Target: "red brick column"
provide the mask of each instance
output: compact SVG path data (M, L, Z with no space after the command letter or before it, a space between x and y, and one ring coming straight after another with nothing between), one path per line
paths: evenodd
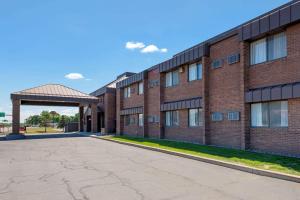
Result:
M250 50L249 43L245 42L241 42L240 45L240 49L241 53L240 58L240 81L241 79L240 85L242 109L241 112L241 149L249 149L250 147L250 105L245 103L245 93L248 88L248 81L249 77L248 73L249 65Z
M165 83L165 76L164 78L165 74L164 73L160 73L160 82L159 80L160 85L159 88L160 86L159 99L159 107L164 103L164 99ZM160 121L159 125L160 131L160 139L164 139L165 137L165 119L164 112L160 112L160 117L159 115Z
M202 98L202 102L204 118L204 133L203 144L208 145L210 144L210 118L209 99L209 73L210 61L209 57L202 57L202 67L203 71L202 74L203 84L202 92L203 90Z
M123 107L123 96L122 91L124 91L120 88L118 88L116 92L116 109L117 107L116 111L117 129L117 135L122 135L124 123L123 117L121 115L120 117L120 112Z
M97 117L97 104L93 103L95 104L91 104L91 131L94 133L98 132L98 128Z
M114 92L108 92L110 93L105 93L104 98L104 118L105 133L115 133L116 129L116 93Z
M143 82L144 97L143 104L143 118L144 116L143 123L144 123L143 132L144 133L143 136L145 138L149 137L148 128L148 74L146 74L144 79ZM149 72L144 72L147 73Z
M79 108L79 131L82 132L84 131L84 108L85 107L81 106Z
M20 122L20 100L13 100L12 103L12 132L16 134L19 134Z

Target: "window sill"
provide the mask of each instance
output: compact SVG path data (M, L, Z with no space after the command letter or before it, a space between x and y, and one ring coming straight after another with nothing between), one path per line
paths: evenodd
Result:
M174 88L178 86L179 85L176 85L172 86L165 86L165 88Z
M270 126L257 127L251 126L251 129L287 129L290 127L268 127Z
M203 128L203 126L188 126L188 128L193 129Z
M195 80L188 80L188 83L193 83L198 81L202 81L204 79L197 79Z
M279 58L273 60L265 61L260 63L254 64L250 64L250 67L254 67L262 65L267 65L271 64L275 62L282 61L286 61L287 60L287 56Z

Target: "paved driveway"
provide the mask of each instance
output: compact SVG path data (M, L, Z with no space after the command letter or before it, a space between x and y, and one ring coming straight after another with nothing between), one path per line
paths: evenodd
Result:
M162 199L198 200L219 199L260 199L265 200L286 199L300 199L300 184L254 175L204 163L200 162L118 144L86 137L72 138L38 139L0 142L0 200L7 200L87 200L120 200L151 199L155 200Z

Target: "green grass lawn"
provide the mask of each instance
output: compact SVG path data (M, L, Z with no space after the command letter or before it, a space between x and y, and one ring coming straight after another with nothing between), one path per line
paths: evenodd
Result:
M139 138L123 136L110 136L106 138L113 140L133 143L147 146L151 147L160 148L165 150L169 150L201 157L219 160L242 165L255 168L273 171L294 175L300 176L300 159L296 158L266 154L225 148L214 147L188 143L171 141L163 140L151 139Z
M45 133L45 129L44 127L27 127L26 130L27 130L26 133L29 134L34 134ZM47 131L46 133L59 133L64 131L61 129L56 129L51 127L47 127Z

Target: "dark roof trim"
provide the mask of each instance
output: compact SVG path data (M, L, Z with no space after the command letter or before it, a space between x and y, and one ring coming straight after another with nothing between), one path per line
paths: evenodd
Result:
M174 69L184 64L195 62L202 58L204 56L210 55L209 54L209 50L208 45L204 44L206 45L195 46L197 47L190 49L190 50L176 56L160 64L159 65L159 71L162 72L166 72Z
M126 72L124 73L123 73L118 76L117 75L117 79L119 79L125 76L128 77L132 76L133 75L137 73L130 72Z
M133 75L122 81L118 82L116 87L119 89L119 88L123 88L137 82L139 82L143 80L144 80L144 77L145 79L147 73L145 72L147 71L143 71L143 72L136 74Z
M245 99L246 103L252 103L269 101L282 100L291 99L300 97L300 82L295 82L297 83L292 83L277 85L267 87L252 89L245 93Z
M96 103L99 101L96 97L92 98L72 97L68 97L54 96L36 95L17 94L11 94L11 98L12 100L16 100L31 101L40 101L57 102L61 102L80 103Z
M90 95L98 97L106 93L113 93L117 90L115 88L103 87L99 89L94 92L93 91Z
M73 107L78 107L79 105L79 103L63 102L55 102L39 101L33 101L21 100L21 105L39 106L56 106Z
M139 114L143 113L143 107L133 107L135 108L131 108L125 109L120 111L120 115L126 115Z
M164 103L165 104L161 104L161 106L160 110L163 111L179 110L182 109L199 108L203 107L202 106L202 98L200 97L197 98L189 99L177 101Z
M269 32L284 28L285 27L300 20L300 2L298 1L293 1L289 3L274 10L273 11L256 18L248 23L240 27L239 32L239 34L240 40L250 40L263 35Z
M113 88L107 87L113 83L119 81L117 80L123 77L129 77L137 73L129 72L124 72L126 73L122 73L122 74L116 77L118 78L114 80L102 87L91 93L90 94L90 95L95 96L99 96L104 94L105 93L113 93L115 89L116 88Z

